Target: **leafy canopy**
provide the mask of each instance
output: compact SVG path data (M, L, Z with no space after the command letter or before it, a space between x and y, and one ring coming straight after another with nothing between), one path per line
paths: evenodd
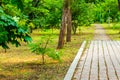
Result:
M32 40L30 36L28 34L26 29L26 31L20 27L18 25L12 18L12 17L4 13L3 9L0 7L0 46L1 46L5 49L9 48L8 45L8 43L11 43L16 45L16 47L20 46L20 41L19 43L20 39L22 41L23 39L24 42L28 42Z

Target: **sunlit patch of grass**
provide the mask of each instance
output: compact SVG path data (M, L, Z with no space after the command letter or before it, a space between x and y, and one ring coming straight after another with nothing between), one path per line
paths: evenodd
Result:
M120 32L119 34L120 30L120 29L114 29L114 27L115 23L111 23L109 27L108 24L101 24L104 28L106 32L112 40L120 40ZM120 24L117 24L117 27L119 25L120 27Z
M79 49L82 42L82 41L86 40L90 40L93 39L94 33L94 27L81 27L81 29L80 34L78 30L76 35L72 35L72 39L71 42L65 43L64 47L65 48L61 49L61 56L62 62L59 63L58 61L54 60L53 60L47 56L45 56L45 63L47 64L43 65L41 63L41 56L36 54L32 53L31 52L28 45L24 43L21 44L23 45L17 48L9 44L10 48L5 54L4 49L0 48L0 80L13 80L17 79L24 80L38 80L36 79L45 80L63 80L64 77L69 67L69 66L73 60L78 50ZM51 29L49 32L49 30L45 32L37 31L39 30L34 30L32 34L31 34L33 41L34 42L38 42L41 35L50 35L51 33ZM52 40L53 41L49 43L48 47L54 48L54 50L57 46L59 30L54 30L52 36L51 34Z

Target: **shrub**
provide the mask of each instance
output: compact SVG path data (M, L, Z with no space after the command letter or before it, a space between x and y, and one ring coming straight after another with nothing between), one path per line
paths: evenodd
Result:
M49 41L50 43L51 41L50 35L49 37L47 36L42 36L40 40L38 41L40 42L32 43L30 44L30 48L32 52L36 53L38 55L42 55L42 62L44 65L45 61L45 55L46 55L52 58L52 59L61 61L60 58L60 52L57 51L57 50L50 48L48 48Z

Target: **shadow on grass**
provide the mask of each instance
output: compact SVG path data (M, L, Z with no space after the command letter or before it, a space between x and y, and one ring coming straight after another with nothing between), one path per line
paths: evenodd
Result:
M59 80L63 80L61 79L65 76L61 76L68 70L66 70L69 66L69 64L67 63L48 63L43 65L40 63L36 62L32 62L30 63L21 63L13 64L9 63L5 64L2 64L2 69L0 73L0 80L16 80L14 79L22 80L20 79L25 80L39 80L37 79L44 80L55 80L57 77ZM67 66L65 65L68 64Z

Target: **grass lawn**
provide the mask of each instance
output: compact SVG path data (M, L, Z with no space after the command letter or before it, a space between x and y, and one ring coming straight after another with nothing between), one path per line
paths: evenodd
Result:
M101 24L104 28L106 32L106 33L110 38L112 40L120 40L120 23L111 23L109 27L108 24L104 24L106 23L102 24Z
M89 40L93 39L94 29L93 25L92 27L81 27L81 31L76 34L77 35L72 35L72 42L66 43L63 49L61 49L61 56L62 62L59 62L55 60L53 60L47 56L45 56L45 62L46 62L43 66L41 63L41 56L33 53L32 54L27 44L23 43L21 44L23 45L17 48L11 45L9 45L10 47L10 49L5 53L3 49L0 46L0 80L63 80L64 77L69 67L69 66L73 60L83 40ZM39 39L41 35L47 35L51 33L51 31L50 30L43 32L42 32L39 30L34 30L32 34L31 34L33 41L33 42L37 42ZM53 35L52 33L53 40L50 44L49 42L49 47L54 48L58 47L57 46L59 30L54 30Z

